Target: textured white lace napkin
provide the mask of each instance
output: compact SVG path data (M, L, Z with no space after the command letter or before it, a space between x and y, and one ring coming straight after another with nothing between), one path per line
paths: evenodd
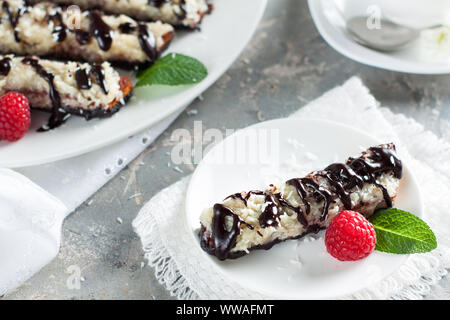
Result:
M401 115L394 114L385 108L379 107L377 102L358 78L352 78L343 85L330 91L298 111L291 117L303 117L329 119L359 128L383 141L395 141L410 169L414 172L421 187L425 204L425 219L438 237L438 248L430 253L410 256L405 264L389 277L374 285L346 298L373 299L418 299L430 292L431 287L447 273L446 269L450 268L450 239L448 231L450 227L450 196L450 144L440 139L413 120ZM160 192L147 203L134 221L133 225L142 242L146 257L155 269L157 279L175 296L180 299L268 299L273 298L248 290L232 280L217 272L211 262L192 240L184 218L184 202L189 176Z
M44 165L18 169L14 171L7 169L0 169L0 296L19 285L37 272L54 258L59 250L61 235L61 228L64 218L90 197L137 156L163 132L179 114L181 109L148 130L106 148L77 157Z

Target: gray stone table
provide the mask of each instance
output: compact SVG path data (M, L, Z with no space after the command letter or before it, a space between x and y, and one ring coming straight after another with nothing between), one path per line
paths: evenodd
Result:
M286 116L354 75L360 76L376 98L395 113L403 113L415 119L436 134L450 140L450 75L431 76L402 74L368 67L345 58L331 48L319 35L313 23L305 0L271 0L255 35L241 56L223 76L185 111L148 149L66 220L63 229L63 241L59 255L53 262L19 288L5 296L4 299L171 299L170 295L155 279L153 271L148 267L143 267L144 259L139 239L132 229L131 222L145 202L163 188L168 186L194 170L194 166L180 166L181 172L167 166L170 159L168 155L174 143L170 138L172 131L180 127L193 131L194 121L202 120L204 128L237 129L264 120ZM82 267L83 281L79 290L71 290L66 286L67 270L72 264ZM449 292L450 282L448 277L440 282L440 286L430 298L441 295L445 291ZM122 224L118 223L117 216L123 220ZM130 199L135 194L141 195Z

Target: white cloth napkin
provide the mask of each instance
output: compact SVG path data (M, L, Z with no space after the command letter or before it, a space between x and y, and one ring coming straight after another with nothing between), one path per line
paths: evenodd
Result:
M183 110L179 110L148 130L108 147L77 157L44 165L17 169L18 170L0 169L0 296L19 285L37 272L54 258L59 250L61 235L61 228L64 218L90 197L136 157L164 131Z
M298 111L291 117L301 117L329 119L359 128L383 141L394 141L397 145L402 157L414 173L421 187L425 204L425 219L438 237L438 249L426 254L413 255L393 274L382 281L351 296L343 298L384 299L388 298L417 299L430 292L430 288L442 278L450 267L450 239L448 232L450 225L450 196L450 144L438 138L413 120L401 115L396 115L385 108L380 108L377 102L358 78L352 78L343 85L330 91ZM141 239L145 254L151 266L155 268L156 277L172 294L180 299L267 299L272 297L251 291L216 271L211 262L192 240L184 216L185 195L189 181L187 177L160 192L145 205L133 223L133 227Z
M59 247L61 226L67 210L64 204L56 198L52 196L23 176L13 171L6 169L0 169L0 293L4 293L9 289L18 285L32 274L34 270L38 270L49 262L49 257L53 257L57 254Z

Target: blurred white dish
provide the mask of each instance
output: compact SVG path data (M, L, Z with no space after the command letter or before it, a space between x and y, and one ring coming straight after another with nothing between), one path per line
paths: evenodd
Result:
M450 1L446 0L378 0L374 0L371 4L379 5L383 17L396 23L415 28L425 28L435 26L437 25L450 23ZM352 3L360 0L348 0L346 1Z
M308 0L310 11L314 22L319 32L329 45L345 56L356 61L367 65L390 70L409 73L426 74L443 74L450 73L450 45L446 45L450 40L444 37L444 41L439 42L440 36L430 31L425 31L419 39L398 51L389 53L379 52L365 47L353 41L346 31L346 21L352 17L370 15L377 8L372 7L378 2L367 0L350 1L346 0Z

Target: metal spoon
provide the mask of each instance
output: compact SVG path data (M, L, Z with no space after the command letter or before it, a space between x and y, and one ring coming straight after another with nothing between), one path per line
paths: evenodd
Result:
M368 17L355 17L348 20L346 24L347 30L354 40L360 44L376 50L388 52L397 50L414 40L418 38L422 30L411 28L397 24L382 18L379 22L379 28L370 28L368 24Z

